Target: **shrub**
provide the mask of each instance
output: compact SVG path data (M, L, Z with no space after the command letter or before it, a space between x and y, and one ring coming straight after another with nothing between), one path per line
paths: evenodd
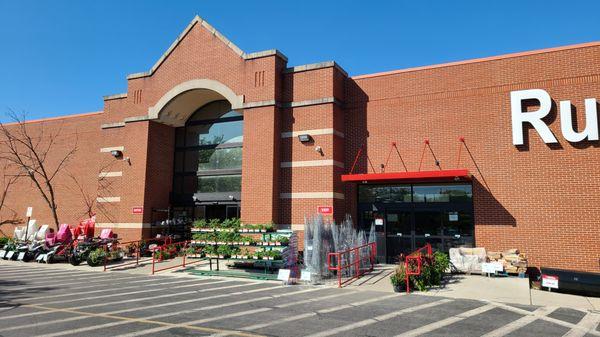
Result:
M391 275L390 280L393 286L399 290L400 290L406 287L406 273L405 268L403 263L400 263L395 269L393 274Z
M106 251L102 248L97 248L89 253L87 260L88 264L91 266L97 266L104 262L104 260L107 255Z
M2 247L8 243L9 242L9 238L5 237L0 237L0 247Z
M447 254L440 252L436 252L432 255L421 255L422 262L420 275L411 275L409 278L410 286L420 291L427 291L428 288L435 286L441 285L444 275L449 266L449 259ZM403 282L393 277L401 274L404 281L405 279L405 272L404 262L401 262L396 269L396 274L392 276L392 285L395 282ZM413 260L410 260L409 267L410 270L417 270L417 262Z

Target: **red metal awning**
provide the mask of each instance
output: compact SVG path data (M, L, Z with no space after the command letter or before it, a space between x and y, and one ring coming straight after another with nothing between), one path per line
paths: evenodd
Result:
M341 179L345 182L424 182L447 181L471 181L471 175L467 169L455 169L453 170L421 171L403 172L370 173L364 174L350 174L342 175Z

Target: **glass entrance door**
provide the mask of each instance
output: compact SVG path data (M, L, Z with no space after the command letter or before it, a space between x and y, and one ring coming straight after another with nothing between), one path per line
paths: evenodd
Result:
M463 246L470 247L474 246L474 227L471 184L437 184L436 185L426 184L400 185L360 185L358 191L359 227L368 231L371 225L375 225L378 260L393 263L397 261L400 254L407 254L429 243L433 249L447 252L449 248Z
M407 254L411 252L413 245L412 214L410 210L398 211L400 210L390 210L385 212L386 251L386 263L395 263L398 261L400 254Z
M443 251L443 244L442 215L442 211L438 210L420 210L416 209L414 212L414 220L415 224L414 241L415 244L413 248L416 249L422 247L429 242L434 250L439 250Z

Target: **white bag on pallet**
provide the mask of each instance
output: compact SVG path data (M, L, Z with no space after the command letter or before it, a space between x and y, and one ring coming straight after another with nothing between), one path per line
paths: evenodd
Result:
M486 253L485 248L451 248L449 251L450 261L458 271L468 273L481 273L481 264L486 262Z

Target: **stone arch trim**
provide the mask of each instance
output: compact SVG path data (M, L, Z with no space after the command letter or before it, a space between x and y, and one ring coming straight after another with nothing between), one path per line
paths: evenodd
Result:
M178 84L162 96L155 105L148 110L148 116L150 120L159 119L161 110L170 102L179 95L190 90L203 89L214 91L222 96L230 102L233 110L240 111L243 109L244 97L243 95L236 95L236 93L228 87L219 81L208 79L196 79Z

